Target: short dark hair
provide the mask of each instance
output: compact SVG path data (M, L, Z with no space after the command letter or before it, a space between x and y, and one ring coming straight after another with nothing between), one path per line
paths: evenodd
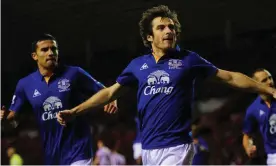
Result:
M255 69L253 73L252 71L251 77L254 78L256 73L264 71L269 71L263 68L257 68L256 71Z
M30 51L35 52L36 52L37 47L37 43L41 41L47 40L51 40L56 41L56 38L54 37L50 34L43 34L39 36L34 40L33 39L32 46L32 50Z
M145 47L151 47L151 43L147 40L147 35L152 35L152 20L157 17L162 17L162 18L166 17L172 19L175 25L175 29L176 31L177 37L179 37L181 32L181 25L178 20L177 15L178 14L174 11L172 11L167 7L169 6L162 5L155 7L154 7L147 10L142 14L142 17L139 23L140 30L140 34L142 38Z

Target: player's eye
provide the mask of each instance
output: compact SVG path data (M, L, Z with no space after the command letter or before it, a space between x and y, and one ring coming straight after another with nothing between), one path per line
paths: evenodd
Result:
M48 51L48 48L41 48L41 51L46 52Z
M166 27L163 25L158 25L157 28L158 30L162 30Z

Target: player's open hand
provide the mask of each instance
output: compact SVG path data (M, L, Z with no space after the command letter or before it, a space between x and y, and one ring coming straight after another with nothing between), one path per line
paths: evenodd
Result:
M114 100L114 101L104 106L104 111L108 113L112 114L116 113L118 109L117 104L117 100Z
M59 112L58 112L57 116L57 120L62 126L66 126L68 122L69 122L75 119L75 115L72 110L64 110Z

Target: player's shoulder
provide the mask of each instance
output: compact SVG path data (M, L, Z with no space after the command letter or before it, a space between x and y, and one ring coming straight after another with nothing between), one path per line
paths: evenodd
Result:
M180 52L180 56L183 57L197 58L201 56L197 53L193 51L185 49L182 49Z
M74 74L70 74L74 76L74 78L91 78L95 81L96 81L89 72L82 68L83 67L75 66L67 66L68 70L67 68L68 72L72 73Z
M64 70L67 72L71 72L75 74L87 74L87 73L82 67L78 66L73 66L65 65L67 66L63 66Z
M29 85L29 83L33 82L35 79L43 77L39 74L39 73L38 69L37 71L31 73L26 76L22 77L24 78L19 79L18 84L19 85L24 86L25 85Z
M182 49L179 51L182 56L189 56L198 55L196 52L186 49Z
M69 71L76 71L76 72L84 69L82 69L82 68L78 66L77 66L66 65L62 66L64 70Z
M142 67L147 68L148 66L149 61L152 55L150 54L146 54L142 55L131 60L128 66L128 68L134 69L134 70L138 69Z
M150 57L151 59L152 54L150 53L146 54L144 54L135 58L131 61L131 63L135 63L144 62L144 61L149 59Z
M173 59L179 59L191 62L192 63L197 62L198 59L201 59L201 57L195 52L185 49L181 49L181 50L174 51L171 55L170 57Z
M183 60L185 59L190 61L194 61L192 60L198 59L199 55L196 53L192 51L186 49L182 49L176 54L174 55L177 56L177 59L183 59Z
M254 112L254 109L255 111L258 107L261 101L261 98L259 96L248 106L247 111L248 112Z

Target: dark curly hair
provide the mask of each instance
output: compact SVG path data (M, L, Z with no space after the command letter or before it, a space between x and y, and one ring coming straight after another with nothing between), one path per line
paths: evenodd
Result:
M179 38L181 31L181 25L178 20L177 15L178 14L174 11L172 11L167 7L169 6L162 5L155 7L154 7L147 10L142 14L142 17L139 23L140 30L140 34L142 38L145 47L151 47L151 43L147 40L147 35L152 35L152 20L157 17L162 17L162 18L166 17L172 19L175 25L175 28L178 39Z
M32 43L32 49L31 47L32 51L31 49L32 52L36 52L37 47L37 43L41 41L47 40L51 40L56 41L56 40L57 39L50 34L45 34L47 33L43 34L39 36L36 37Z

